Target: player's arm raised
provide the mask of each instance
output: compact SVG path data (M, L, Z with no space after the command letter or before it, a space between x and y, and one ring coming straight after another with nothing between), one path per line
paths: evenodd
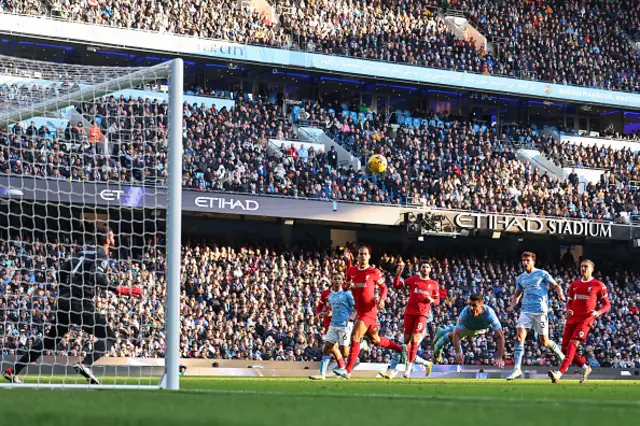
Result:
M593 312L593 316L597 318L601 316L605 313L610 310L611 306L606 286L601 282L601 286L598 292L598 297L602 304L600 309Z
M404 285L404 281L402 278L402 273L404 269L404 264L402 263L398 265L396 269L396 275L394 278L393 283L393 287L397 289L402 288Z
M319 301L317 305L315 310L316 316L317 316L321 319L324 317L325 313L325 309L327 305L327 301L325 297L324 291L323 291L320 296ZM320 281L323 283L324 279Z

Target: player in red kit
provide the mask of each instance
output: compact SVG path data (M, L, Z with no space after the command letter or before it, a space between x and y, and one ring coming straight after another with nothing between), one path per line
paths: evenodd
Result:
M358 251L357 266L352 266L347 269L346 276L347 284L354 297L356 314L352 336L352 344L346 369L338 369L332 370L335 374L348 379L359 356L361 340L366 334L373 344L382 347L391 349L404 355L406 351L406 346L401 346L385 337L380 337L378 333L379 325L377 319L378 309L384 309L387 290L383 277L380 271L369 264L371 256L370 248L366 246L361 246ZM379 289L379 295L376 295L376 289Z
M419 268L419 274L410 277L405 280L401 278L405 265L401 263L397 266L396 275L393 284L394 288L399 289L403 287L409 288L409 297L404 316L404 342L407 346L407 361L405 367L404 377L409 378L416 362L418 350L421 342L425 335L427 322L431 312L431 304L439 304L439 288L437 283L429 278L432 268L430 262L422 261ZM397 361L393 362L385 373L381 374L384 378L391 379L394 374ZM426 369L426 376L430 375L433 364L428 361L420 360Z
M568 289L567 314L567 319L563 333L562 348L565 358L558 371L549 371L548 375L553 383L557 383L561 377L568 369L572 362L582 368L582 375L580 383L585 383L592 369L586 362L585 358L576 355L578 345L585 340L596 318L600 317L609 310L611 306L605 285L592 277L594 269L594 262L585 259L581 264L581 279L573 282ZM598 302L601 302L601 309L596 309Z
M328 305L328 295L332 292L331 287L329 287L322 291L319 302L316 308L316 315L323 321L323 337L325 336L331 323L332 319L331 311ZM343 355L340 351L339 346L336 342L332 350L332 353L336 360L338 368L345 368L345 363L344 358L348 356L348 350ZM330 281L323 277L321 281L327 281L331 285ZM342 346L346 348L349 346Z

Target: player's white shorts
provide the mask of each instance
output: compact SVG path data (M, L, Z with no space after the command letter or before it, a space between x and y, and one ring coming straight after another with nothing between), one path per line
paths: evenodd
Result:
M543 313L533 313L521 312L517 324L518 328L532 329L540 335L548 335L548 323L547 314Z
M351 339L351 335L353 327L353 323L349 322L346 327L338 327L330 326L323 340L330 343L337 343L341 346L347 346Z

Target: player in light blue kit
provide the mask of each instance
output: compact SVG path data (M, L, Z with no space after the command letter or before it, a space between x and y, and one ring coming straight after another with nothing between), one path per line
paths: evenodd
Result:
M331 288L332 292L327 297L327 304L331 312L331 323L324 337L323 354L320 366L320 374L308 378L312 380L326 380L326 371L329 364L334 346L337 342L341 353L348 353L348 346L351 335L352 324L349 320L354 312L355 302L351 291L343 291L344 277L343 273L334 273L331 282L332 286Z
M564 356L559 345L548 338L548 296L549 286L553 287L560 300L564 302L565 298L563 290L547 271L535 268L536 254L529 252L524 252L521 257L524 272L516 278L516 290L510 305L506 310L510 312L514 309L522 297L522 306L517 325L514 359L514 370L506 379L513 380L522 376L521 366L524 353L524 343L528 330L533 328L535 332L539 335L540 343L554 352L560 361L564 360Z
M466 338L470 340L479 335L486 333L490 328L495 334L498 347L495 359L495 365L500 368L504 367L505 340L502 328L499 320L495 312L491 307L484 305L482 294L474 294L469 297L468 305L463 309L459 317L457 325L437 329L437 335L434 341L434 362L439 363L442 359L442 354L445 347L449 342L453 342L456 352L456 363L461 364L464 362L464 355L461 348L460 340Z

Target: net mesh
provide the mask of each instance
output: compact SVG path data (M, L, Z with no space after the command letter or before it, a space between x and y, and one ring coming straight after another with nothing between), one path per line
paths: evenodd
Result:
M57 336L53 350L43 347L41 359L19 372L22 381L44 383L87 383L86 378L74 371L74 365L101 352L100 335L109 335L106 354L93 365L87 365L102 384L153 384L158 383L161 363L155 369L132 366L128 357L161 358L165 357L166 215L152 203L166 197L169 108L168 94L150 91L168 84L170 63L147 68L94 67L42 62L0 56L0 272L0 349L2 353L2 370L16 368L16 360L29 351L37 351L53 324L59 323L60 267L83 250L98 244L97 229L107 224L115 233L115 245L110 249L107 271L109 281L125 288L142 288L141 298L123 295L98 286L91 305L86 304L71 317L68 334ZM87 323L91 310L106 320L109 328L101 331Z

